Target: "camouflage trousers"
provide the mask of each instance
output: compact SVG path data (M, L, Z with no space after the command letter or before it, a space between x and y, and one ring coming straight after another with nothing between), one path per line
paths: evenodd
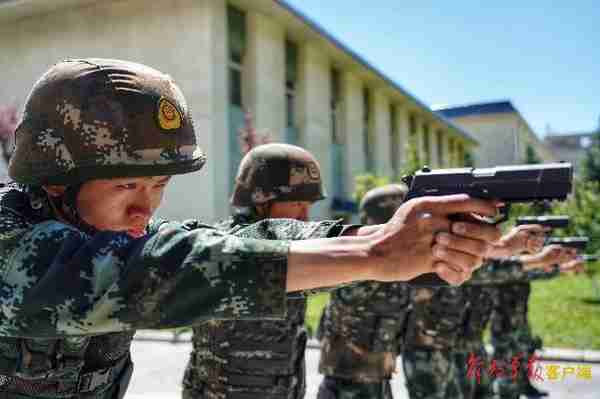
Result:
M500 398L513 399L517 399L524 389L530 383L529 372L532 367L535 367L535 350L541 348L542 344L540 337L532 337L528 328L524 330L517 330L511 334L507 334L500 339L494 339L494 358L501 360L508 371L504 378L498 378L495 382L495 389Z
M493 378L490 372L490 360L483 344L469 351L457 351L453 353L453 357L456 371L455 375L456 379L455 382L450 384L447 398L454 397L468 399L494 399L493 384Z
M411 399L434 399L461 398L460 394L461 388L457 385L458 380L456 366L453 360L451 351L447 350L423 349L418 349L413 348L404 350L402 357L403 368L406 380L406 385Z
M516 284L503 285L499 292L498 301L491 325L491 337L494 348L494 358L502 362L508 371L506 376L495 379L494 388L500 398L505 399L517 399L524 389L530 383L528 373L529 360L533 358L536 349L541 349L542 345L541 338L533 336L528 320L528 303L531 290L531 283L520 283Z
M390 383L388 379L380 382L370 383L357 382L345 379L326 376L322 382L319 388L317 399L393 399Z

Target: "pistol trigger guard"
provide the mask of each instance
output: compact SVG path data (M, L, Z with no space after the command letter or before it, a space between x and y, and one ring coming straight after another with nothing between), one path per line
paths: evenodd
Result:
M499 218L495 219L494 225L497 225L506 221L509 219L510 205L511 204L506 204L500 207L499 208Z

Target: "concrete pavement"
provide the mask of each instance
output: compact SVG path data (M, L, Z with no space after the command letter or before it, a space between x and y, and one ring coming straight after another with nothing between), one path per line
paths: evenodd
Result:
M171 343L172 333L153 333L149 335L142 332L134 342L132 349L132 353L135 369L131 384L126 399L181 399L181 380L191 347L184 335L179 343ZM550 398L571 399L598 399L600 395L600 363L587 363L582 360L574 363L561 360L548 360L540 363L547 370L548 366L558 367L565 371L569 368L576 370L581 367L589 367L591 378L587 380L575 375L568 375L563 379L553 381L546 378L540 387L551 392ZM307 392L306 399L315 399L317 391L321 378L317 371L319 351L311 345L307 350L306 356L307 362ZM404 376L400 370L395 376L392 383L395 399L408 398L404 385ZM587 352L589 362L597 354ZM583 360L586 353L581 353Z

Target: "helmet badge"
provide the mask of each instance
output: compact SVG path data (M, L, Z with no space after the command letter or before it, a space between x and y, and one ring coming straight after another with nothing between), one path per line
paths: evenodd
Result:
M182 118L181 114L174 104L165 98L161 98L158 103L158 118L159 126L164 130L171 130L180 128L182 124Z

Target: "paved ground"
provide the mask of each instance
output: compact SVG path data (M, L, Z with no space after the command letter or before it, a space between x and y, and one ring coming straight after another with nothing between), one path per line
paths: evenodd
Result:
M180 399L180 382L190 349L190 343L173 344L166 342L136 341L133 345L133 358L135 365L134 377L131 383L127 399ZM600 399L600 364L584 364L591 367L592 380L585 380L580 377L572 376L567 376L564 381L552 381L546 380L540 387L551 392L550 398L565 399ZM308 374L308 390L306 399L315 399L317 389L321 379L317 372L318 351L310 348L307 352ZM400 371L394 380L393 387L396 399L407 398L403 376ZM550 361L541 363L545 367L552 365L558 365L563 369L570 366L575 370L584 363L570 363Z

